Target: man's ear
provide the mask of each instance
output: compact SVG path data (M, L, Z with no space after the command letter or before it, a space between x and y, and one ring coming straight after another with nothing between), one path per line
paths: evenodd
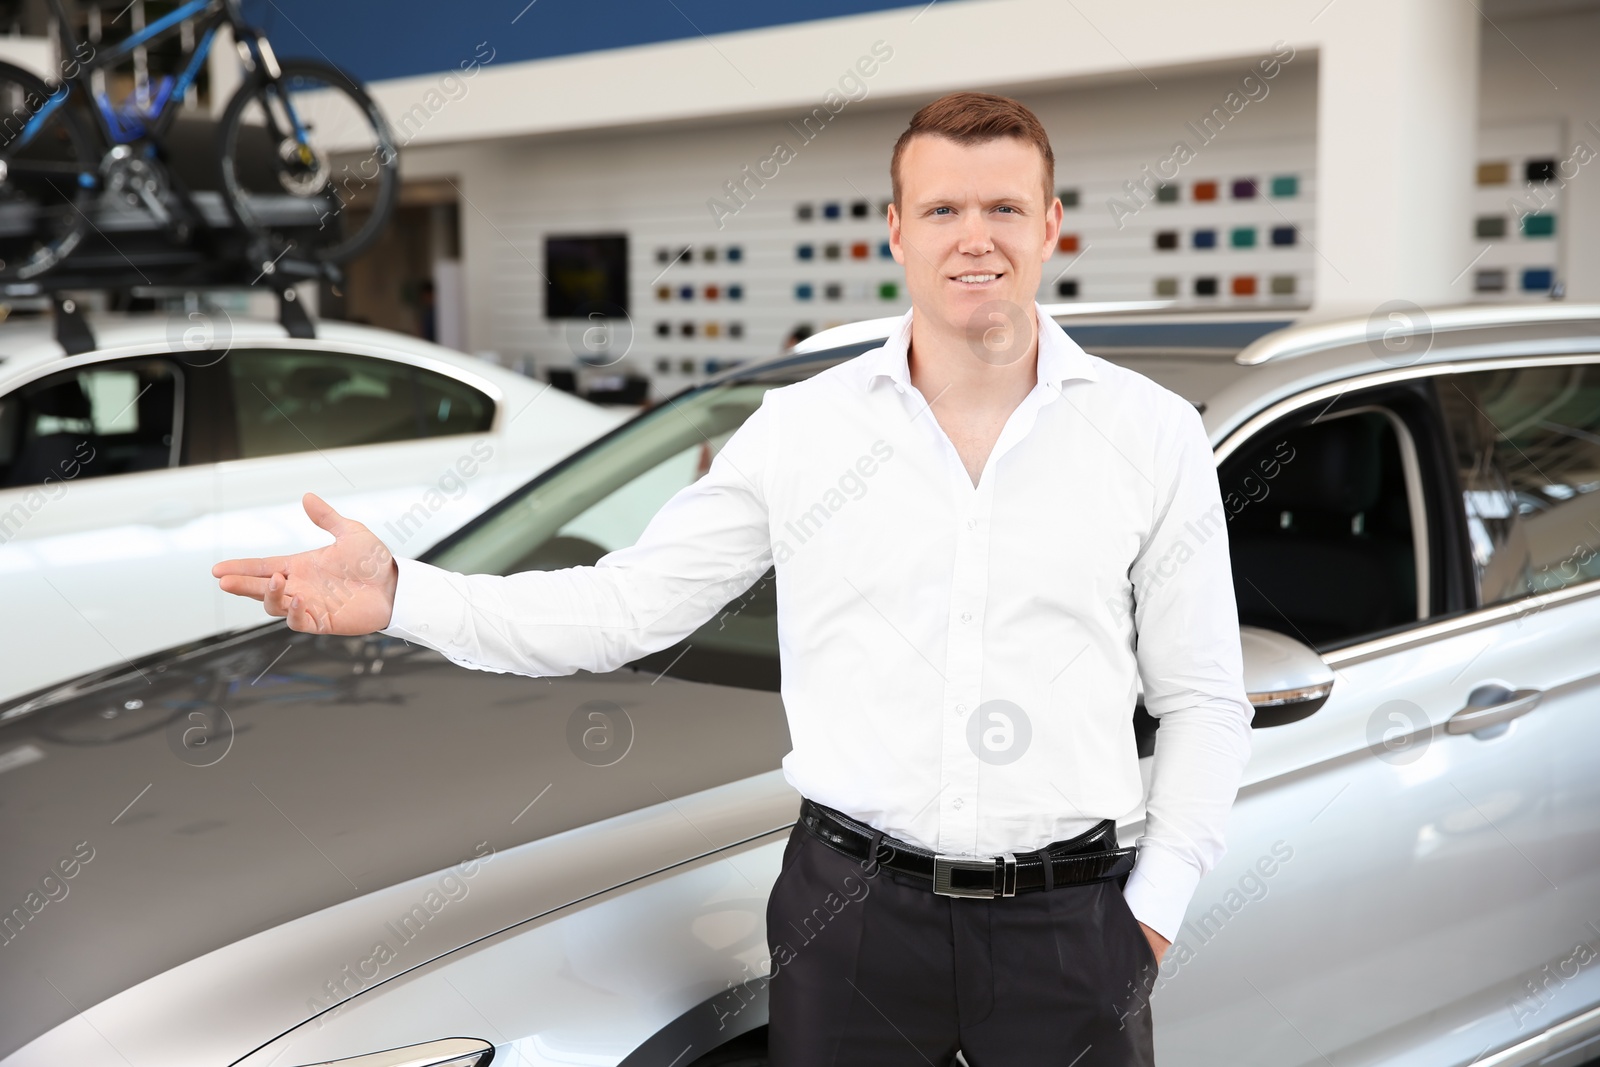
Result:
M886 216L888 225L890 249L894 260L902 266L905 262L904 251L901 239L901 219L896 205L892 200L887 209Z
M1050 205L1046 212L1045 220L1046 224L1045 240L1042 250L1041 262L1048 261L1055 251L1063 221L1064 209L1059 197L1052 197Z

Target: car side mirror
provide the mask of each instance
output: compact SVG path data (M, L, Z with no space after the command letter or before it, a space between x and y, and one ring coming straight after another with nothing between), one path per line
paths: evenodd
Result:
M1250 626L1240 626L1240 635L1245 690L1255 710L1253 727L1260 728L1284 725L1306 718L1323 706L1331 692L1334 679L1333 671L1314 650L1294 638L1271 630Z

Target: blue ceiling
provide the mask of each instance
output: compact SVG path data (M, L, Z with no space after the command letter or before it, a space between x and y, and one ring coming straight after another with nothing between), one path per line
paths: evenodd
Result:
M494 56L491 65L581 53L900 8L912 10L926 5L896 0L530 0L461 0L447 5L426 0L244 0L248 21L266 30L279 56L322 56L366 81L447 71L473 59ZM758 82L760 72L748 72Z

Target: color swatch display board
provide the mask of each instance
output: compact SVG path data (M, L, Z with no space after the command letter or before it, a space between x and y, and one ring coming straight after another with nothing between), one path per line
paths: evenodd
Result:
M1200 147L1185 161L1115 152L1059 152L1056 189L1065 207L1060 239L1044 267L1037 297L1042 303L1168 299L1178 307L1248 309L1308 306L1314 261L1314 146L1309 139L1204 144L1191 132L1189 142ZM748 204L724 198L739 210L722 231L739 237L707 240L701 223L667 234L654 227L633 234L632 311L647 373L661 386L685 383L740 360L779 351L792 332L811 333L835 324L900 314L909 307L902 267L893 259L886 235L887 175L851 174L820 183L786 176L763 188L747 183Z
M1558 120L1485 128L1480 132L1478 162L1475 171L1474 216L1470 221L1474 259L1468 269L1474 301L1527 301L1550 297L1560 284L1564 235L1563 188L1577 173L1583 161L1562 148L1572 146Z

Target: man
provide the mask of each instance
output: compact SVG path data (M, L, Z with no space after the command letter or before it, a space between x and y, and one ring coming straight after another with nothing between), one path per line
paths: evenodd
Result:
M1150 986L1200 877L1223 855L1222 829L1249 752L1249 722L1221 503L1209 444L1195 408L1142 376L1083 353L1033 302L1062 225L1048 137L1029 109L1004 97L960 92L922 108L893 150L889 237L914 306L886 345L793 385L770 390L700 479L664 504L635 545L568 570L463 576L390 555L371 533L307 493L306 511L336 542L297 556L218 563L223 590L254 597L296 630L357 635L379 629L438 649L462 666L535 675L608 670L679 641L776 565L783 692L793 746L783 770L805 799L768 905L770 1048L774 1065L950 1064L959 1049L972 1067L1152 1064ZM1130 718L1142 676L1146 708L1162 722L1138 849L1117 847L1114 822L1145 799ZM818 912L842 893L858 904Z

